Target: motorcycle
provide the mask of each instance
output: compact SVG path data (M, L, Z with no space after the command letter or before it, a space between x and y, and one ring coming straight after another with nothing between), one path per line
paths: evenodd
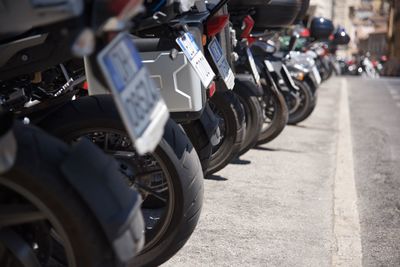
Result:
M36 98L50 96L36 85L41 82L41 71L57 62L61 62L64 56L70 57L72 51L76 56L89 56L94 67L102 68L101 61L110 59L110 51L116 55L126 52L125 62L135 66L137 53L123 32L126 24L140 9L140 3L133 1L117 6L110 2L94 2L84 4L79 1L65 1L56 5L43 2L39 5L28 1L15 3L9 1L6 6L8 13L0 19L2 24L13 21L13 27L1 28L3 62L0 67L2 104L1 121L1 157L0 198L2 202L0 229L0 262L2 266L46 266L50 265L65 266L125 266L142 247L144 242L143 221L139 206L141 202L140 194L126 186L115 160L103 153L89 141L83 140L70 147L31 125L28 117L20 117L22 122L14 120L11 110L17 117L24 113L23 108ZM158 143L157 136L162 134L161 128L151 129L154 139L144 145L141 141L149 135L149 121L145 120L152 110L148 109L144 114L140 133L137 127L131 129L134 142L142 153L152 149L153 143ZM113 91L114 97L120 101L126 100L119 93L129 92L129 102L137 93L132 83L148 79L143 67L129 73L131 79L112 80L118 83L118 91ZM116 66L114 62L95 74L98 79L106 79ZM155 108L165 106L154 89L149 86ZM74 80L70 80L54 93L65 91ZM81 16L96 15L89 25ZM121 105L119 113L127 115L127 106ZM166 116L161 115L158 121L162 126ZM27 13L19 19L21 10ZM131 126L132 121L125 120L126 125ZM108 41L101 39L108 35ZM36 91L37 96L31 98Z

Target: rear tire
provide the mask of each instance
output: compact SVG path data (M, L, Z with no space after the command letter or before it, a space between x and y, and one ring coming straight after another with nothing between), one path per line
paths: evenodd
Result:
M200 215L203 199L203 174L197 153L182 128L170 119L165 126L163 138L153 153L154 157L161 162L170 178L170 195L174 196L168 200L172 208L170 219L167 225L163 225L164 229L161 236L150 245L147 239L143 250L133 259L131 266L158 266L172 257L188 240L196 226ZM69 103L39 124L43 128L68 142L81 133L92 131L105 131L116 132L128 136L112 98L110 95L96 95L98 96L83 97Z
M243 108L241 105L237 95L231 91L221 92L217 91L210 100L210 105L215 114L220 117L221 122L223 125L220 124L220 128L222 139L218 145L213 148L213 152L211 156L210 163L207 174L212 174L220 170L230 163L230 161L238 155L245 137L245 117Z
M246 132L244 140L242 144L239 152L239 156L244 154L256 145L258 138L260 134L263 122L263 118L261 106L259 101L257 97L252 94L247 84L239 81L236 81L237 86L235 87L234 92L239 96L239 100L243 107L245 112L245 118Z
M33 127L18 124L14 126L14 132L18 145L17 159L12 169L0 176L0 200L3 205L18 200L16 204L31 205L45 215L47 220L41 222L49 222L62 239L65 246L71 249L76 266L80 267L91 266L122 266L116 259L112 248L93 213L76 190L70 184L64 176L60 167L68 155L70 150L67 145L56 139ZM0 263L9 262L11 258L7 259L7 254L0 253ZM30 226L34 230L38 222L20 225L22 228ZM15 196L11 200L5 196L10 194ZM43 260L39 251L38 262ZM8 227L9 229L17 231L16 227ZM64 266L69 266L74 263L68 263ZM3 227L1 231L8 229ZM40 251L41 247L36 249Z

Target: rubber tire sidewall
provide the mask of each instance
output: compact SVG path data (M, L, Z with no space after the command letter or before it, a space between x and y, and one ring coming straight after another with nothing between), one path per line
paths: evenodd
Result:
M253 95L250 90L245 83L241 83L237 80L238 86L234 88L234 92L238 95L240 101L243 106L245 114L246 124L245 137L243 141L239 152L239 156L244 154L256 145L259 136L261 132L262 124L263 124L262 109L260 103L257 96Z
M161 264L169 259L186 243L196 226L200 215L203 201L204 188L203 183L203 174L198 156L190 141L182 128L173 121L169 119L165 128L163 138L157 147L154 153L163 161L164 166L166 166L170 175L175 198L175 205L171 223L166 231L165 236L162 240L149 249L138 254L131 263L130 266L156 266ZM80 132L84 129L93 130L98 129L109 130L115 130L126 133L126 131L111 96L109 95L99 95L95 96L83 97L69 103L55 113L50 117L40 123L40 126L50 132L62 139L67 138L69 133L75 132Z
M54 217L63 229L70 242L76 261L77 267L122 266L115 258L111 245L107 240L105 234L102 230L95 216L76 190L71 186L60 170L60 166L67 155L69 150L66 144L55 138L50 136L36 128L24 126L24 128L14 129L14 131L23 131L23 134L16 134L18 145L18 149L16 162L11 170L0 176L0 185L3 185L40 202L43 209L51 212Z
M286 127L289 115L288 107L287 107L285 99L281 92L268 87L267 85L262 85L265 86L264 90L268 90L268 92L269 96L275 104L278 110L274 110L277 114L271 124L265 131L262 129L258 138L257 145L261 145L269 142L275 139L284 129Z
M245 117L243 108L240 103L237 95L231 91L224 92L216 92L209 101L221 112L225 122L225 127L224 137L221 141L222 143L218 150L211 155L209 167L206 174L210 175L222 169L230 163L232 159L236 158L239 152L245 137Z
M293 112L289 114L288 123L288 124L293 125L294 125L303 121L307 118L308 111L312 108L313 102L313 95L311 90L305 82L297 81L299 80L294 80L295 83L301 92L299 93L303 94L304 98L301 99L301 105Z

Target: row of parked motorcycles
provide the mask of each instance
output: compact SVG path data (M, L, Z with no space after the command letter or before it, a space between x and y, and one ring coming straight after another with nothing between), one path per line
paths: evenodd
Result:
M203 202L203 181L255 146L267 143L276 138L288 124L296 124L308 118L316 107L319 84L332 75L332 54L329 47L348 43L349 39L343 28L335 30L331 21L320 17L309 19L310 23L303 24L310 0L213 0L207 1L185 0L87 0L27 0L23 1L3 0L0 6L0 267L40 266L158 266L172 257L188 240L198 222ZM286 45L279 41L283 36L288 40Z
M370 53L364 53L366 54L359 55L347 60L345 59L337 59L340 66L341 74L346 75L360 76L364 77L373 78L378 78L382 75L384 75L384 66L387 61L386 56L382 56L379 60L375 60L371 59Z

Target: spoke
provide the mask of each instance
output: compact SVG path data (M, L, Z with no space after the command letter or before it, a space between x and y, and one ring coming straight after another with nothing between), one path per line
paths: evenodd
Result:
M159 194L153 191L152 188L149 187L145 185L139 183L135 183L136 186L140 189L147 192L148 193L152 195L158 199L166 203L167 201L167 199L163 197Z
M43 220L47 219L44 214L33 206L28 204L12 204L10 205L0 205L0 227L15 225Z

